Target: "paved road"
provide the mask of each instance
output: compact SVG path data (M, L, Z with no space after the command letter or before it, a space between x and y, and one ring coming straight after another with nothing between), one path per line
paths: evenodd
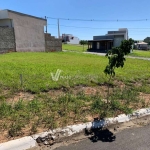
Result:
M134 56L136 57L132 56L126 56L126 58L138 59L145 60L149 60L150 62L150 58L142 57L138 57ZM82 53L89 54L93 54L101 56L105 56L107 54L103 53L99 53L89 52L84 52Z
M87 139L78 143L63 147L60 147L56 149L59 150L150 150L150 125L147 126L139 128L133 128L127 129L121 132L116 134L116 138L115 141L109 142L108 141L102 142L104 140L98 140L97 142L93 142L89 139Z

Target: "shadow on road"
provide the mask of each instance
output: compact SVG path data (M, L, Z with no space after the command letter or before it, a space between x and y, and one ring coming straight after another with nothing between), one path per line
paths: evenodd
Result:
M111 142L115 141L116 137L113 133L106 128L107 129L93 129L93 133L92 131L93 135L89 138L92 142L102 141L103 142Z
M93 142L101 141L104 142L112 142L116 140L116 136L110 131L101 124L104 124L104 120L97 120L97 123L102 126L99 126L95 128L96 127L89 129L91 130L85 129L85 135L91 135L91 137L89 139ZM94 126L96 125L95 121L94 124L93 122Z

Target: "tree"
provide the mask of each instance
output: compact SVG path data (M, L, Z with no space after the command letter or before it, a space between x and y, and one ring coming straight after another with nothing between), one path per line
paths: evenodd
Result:
M108 84L107 99L107 106L106 111L108 111L109 105L109 98L110 90L109 92L110 86L110 84L112 79L115 75L115 69L120 67L122 68L124 67L124 63L126 59L125 60L125 55L129 54L131 49L132 49L132 44L135 42L131 39L127 40L124 40L122 41L120 46L118 47L114 47L110 50L107 52L106 56L108 59L108 64L105 69L104 72L107 75L105 76L109 76L108 80ZM112 107L114 104L115 103L111 103ZM105 114L107 114L106 112ZM104 115L103 117L105 117Z
M84 45L88 44L88 41L84 40L80 40L80 45L83 45L83 52L84 50Z
M118 47L114 47L110 50L107 52L106 56L109 60L109 62L104 71L105 74L110 76L111 77L115 76L115 68L123 67L124 66L124 62L126 59L125 60L125 55L129 54L131 49L132 49L133 40L131 39L127 40L124 40L122 41L120 46Z
M88 44L88 41L86 40L80 40L80 45L84 45Z
M150 46L150 37L146 37L144 40L144 42L148 43Z

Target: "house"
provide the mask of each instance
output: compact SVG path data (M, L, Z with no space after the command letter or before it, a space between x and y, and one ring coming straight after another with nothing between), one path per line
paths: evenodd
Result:
M146 50L148 49L148 43L142 42L140 42L136 44L136 47L137 49Z
M128 39L128 29L124 28L122 28L117 31L107 31L109 32L105 35L101 36L93 36L93 40L89 40L88 43L88 51L97 52L106 52L113 47L117 47L120 46L122 40Z
M62 50L62 43L60 42L61 40L56 39L49 34L50 35L44 33L44 28L47 24L47 20L45 19L29 15L14 11L6 9L7 10L0 10L0 53L3 53L11 51L21 52L32 51L37 52L52 51L50 50L55 51L55 45L57 45L57 50Z
M71 34L62 34L62 40L64 43L71 44L79 44L80 41L78 37L76 37Z

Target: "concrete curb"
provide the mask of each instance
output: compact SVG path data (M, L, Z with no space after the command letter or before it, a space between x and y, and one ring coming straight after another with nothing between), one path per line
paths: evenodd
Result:
M145 116L150 115L150 108L144 108L146 109L141 109L133 112L133 114L129 114L129 115L122 114L114 118L107 118L104 120L100 120L76 125L68 126L64 128L59 128L54 130L50 130L46 132L42 132L42 133L24 137L19 139L10 141L5 143L0 144L0 150L24 150L37 146L37 143L41 143L45 145L50 145L54 144L55 139L56 140L65 138L81 132L84 131L85 128L89 129L92 128L97 128L111 125L111 124L127 122L131 120Z
M37 146L36 144L37 144L35 140L30 136L27 136L16 140L14 140L4 143L0 144L0 150L24 150Z

